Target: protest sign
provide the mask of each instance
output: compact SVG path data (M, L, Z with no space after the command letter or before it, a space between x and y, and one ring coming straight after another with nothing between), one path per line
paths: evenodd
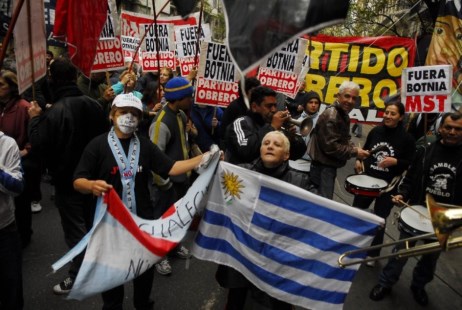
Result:
M402 80L401 100L405 104L406 112L427 113L439 113L451 111L452 70L452 65L438 65L436 66L427 66L407 68L403 71Z
M108 6L106 23L104 25L100 35L100 40L114 40L119 31L118 26L118 17L117 13L116 4L114 0L108 0Z
M415 57L415 44L414 39L394 37L335 37L320 35L308 38L307 54L310 58L310 69L306 77L307 87L320 95L324 103L331 104L335 102L335 96L341 83L347 80L357 83L360 87L360 98L357 107L350 114L350 118L357 121L374 123L382 121L380 110L385 108L384 101L389 95L396 94L401 85L401 75L404 68L413 66ZM366 114L362 114L358 107L362 107Z
M177 54L177 59L179 63L180 68L182 76L187 76L193 68L195 64L197 65L198 61L194 58L200 54L196 53L198 26L174 26L175 32L175 38ZM202 24L200 34L200 41L211 41L211 32L209 24Z
M137 48L140 44L140 41L143 35L140 31L146 28L139 26L142 25L149 25L154 23L152 16L125 11L122 11L120 18L122 22L121 31L121 42L125 57L130 57L134 58L134 54ZM157 23L161 24L166 23L176 25L196 25L199 17L199 12L191 15L188 18L184 19L180 16L166 17L161 17L157 18ZM156 56L154 55L147 54L143 56L148 62L147 65L152 66L156 66ZM172 63L170 59L165 65L171 65L170 68L175 68L175 62Z
M107 19L100 36L96 51L94 62L92 68L92 72L102 72L110 70L118 70L124 68L124 57L122 49L120 34L120 30L117 13L116 4L114 0L108 0L108 10Z
M175 45L173 31L173 25L168 23L157 23L157 30L153 24L140 24L140 33L144 36L145 34L145 39L142 44L142 51L141 55L143 72L159 71L160 68L164 67L175 68Z
M16 61L18 88L20 94L32 85L36 81L46 75L46 40L43 2L39 1L31 1L30 6L24 4L19 14L17 22L14 29L14 44ZM19 1L15 1L15 8ZM31 25L30 30L28 25ZM30 10L28 13L28 7Z
M305 53L306 49L307 40L303 39L295 39L265 59L258 71L258 78L263 86L269 87L276 91L289 97L294 98L298 90L299 85L298 80L303 67L306 57Z
M92 72L98 72L112 70L116 70L124 68L124 58L120 38L120 36L116 36L114 40L100 40L98 44L95 58L92 69Z
M239 73L228 52L225 45L211 42L201 42L201 53L198 71L195 99L195 103L216 106L220 106L227 107L230 102L237 98L238 94L238 81L240 77Z

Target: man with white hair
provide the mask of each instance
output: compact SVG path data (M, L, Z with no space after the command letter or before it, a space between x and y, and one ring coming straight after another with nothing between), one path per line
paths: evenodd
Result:
M314 193L333 200L334 186L337 172L337 168L343 167L348 159L355 157L359 159L363 159L369 156L369 152L359 147L356 147L351 140L350 131L350 121L349 114L354 107L359 96L359 87L356 83L349 81L344 81L339 88L336 101L319 116L316 127L313 130L308 148L308 153L312 160L310 175L310 180Z

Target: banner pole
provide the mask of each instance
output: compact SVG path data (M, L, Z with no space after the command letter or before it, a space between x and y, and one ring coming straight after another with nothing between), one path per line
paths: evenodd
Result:
M35 78L35 73L34 56L32 38L32 32L31 11L30 0L27 0L27 10L28 30L28 35L29 51L29 55L31 64L31 68L32 88L32 98L34 102L36 99Z
M145 32L138 45L135 51L135 53L132 61L129 67L129 71L133 70L132 69L133 63L137 56L141 45L143 40L145 39L147 33ZM160 14L170 2L170 0L167 0L165 4L162 7L158 14L157 15L155 11L154 14L157 18ZM151 25L152 27L152 24Z
M6 50L8 46L12 33L17 21L19 15L24 3L24 0L19 0L19 1L16 6L7 31L2 43L2 47L0 50L0 69L3 65L3 62L6 54Z

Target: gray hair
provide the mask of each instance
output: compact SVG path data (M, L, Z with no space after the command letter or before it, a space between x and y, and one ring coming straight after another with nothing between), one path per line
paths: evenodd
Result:
M359 85L354 82L350 81L344 81L340 86L338 92L339 94L343 94L347 89L355 90L359 91L360 89Z
M270 132L269 132L263 137L262 142L263 144L263 142L268 135L275 135L281 137L283 141L283 148L285 152L289 153L290 151L290 144L289 140L285 134L283 132L279 131L272 131Z

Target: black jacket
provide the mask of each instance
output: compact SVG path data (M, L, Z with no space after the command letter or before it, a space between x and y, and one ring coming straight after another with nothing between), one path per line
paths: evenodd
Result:
M453 158L452 165L455 169L454 174L449 177L454 181L446 182L444 192L449 197L445 198L434 196L436 201L449 204L462 205L462 146L452 147L445 146L438 140L427 147L423 147L418 149L416 156L409 169L405 177L400 184L398 188L398 194L402 195L405 201L409 200L409 204L414 204L425 205L425 197L427 192L431 192L431 183L430 176L432 173L431 171L437 164L445 161L438 158L444 159L450 156Z
M101 106L98 102L83 94L74 83L59 88L54 91L55 102L51 108L40 115L31 119L28 130L30 140L32 147L37 149L49 170L54 180L56 187L63 190L72 190L72 179L74 170L78 163L83 150L90 140L108 130L108 122Z
M226 145L226 157L227 161L233 164L248 163L259 157L260 146L264 136L268 133L275 130L270 124L266 123L260 114L249 111L246 116L238 118L231 124L227 128L225 137Z
M231 102L225 110L224 109L223 115L221 120L221 124L219 132L220 138L221 136L220 143L220 147L224 152L226 149L226 144L225 137L226 131L228 126L233 123L236 119L243 116L247 114L248 109L245 103L244 98L240 97Z

